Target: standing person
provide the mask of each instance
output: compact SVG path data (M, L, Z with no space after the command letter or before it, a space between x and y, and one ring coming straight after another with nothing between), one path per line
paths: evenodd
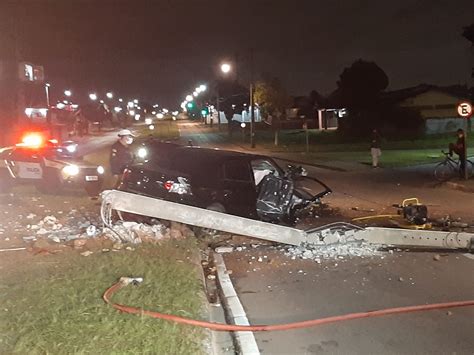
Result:
M463 129L458 129L456 133L457 135L457 140L455 144L451 143L449 145L449 155L452 156L453 152L457 154L459 158L460 164L460 177L463 178L464 174L466 158L465 151L466 153L465 146L466 142L465 141L465 135Z
M378 168L379 158L382 154L381 149L381 138L377 130L373 128L372 135L371 146L372 166L374 168Z
M111 171L113 175L114 179L114 188L118 187L119 182L121 176L123 172L132 162L134 158L133 154L131 151L130 146L133 142L134 136L130 130L125 129L118 132L119 139L111 146L110 163Z

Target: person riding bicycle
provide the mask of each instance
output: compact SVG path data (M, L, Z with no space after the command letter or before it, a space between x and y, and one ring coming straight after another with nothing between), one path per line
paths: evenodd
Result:
M465 167L466 157L465 152L466 154L465 146L466 142L465 141L465 135L463 129L458 129L456 133L458 138L455 144L451 143L449 145L449 154L452 158L453 152L457 154L459 158L460 164L460 171L459 171L461 176L464 176L464 171Z

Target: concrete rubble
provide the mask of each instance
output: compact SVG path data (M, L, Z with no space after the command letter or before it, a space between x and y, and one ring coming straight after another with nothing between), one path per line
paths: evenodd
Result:
M158 221L155 221L153 225L141 223L120 221L113 225L111 229L103 227L103 223L97 215L85 213L83 211L72 209L67 214L59 213L60 217L50 214L43 217L30 213L25 216L18 216L18 218L11 226L18 233L25 242L37 242L42 241L55 244L66 243L70 244L74 249L81 249L87 240L96 239L100 237L105 237L117 243L131 243L136 244L144 242L156 242L165 239L179 239L194 236L194 232L187 226L179 223L171 222L166 226ZM6 231L0 223L0 233L2 234Z
M161 224L149 225L140 223L132 222L120 222L113 225L111 229L109 228L104 229L104 234L109 238L115 241L128 243L137 244L148 241L157 241L165 239L166 230L165 226Z
M77 239L96 237L102 233L102 228L94 226L96 225L100 225L100 222L92 217L88 216L78 216L72 211L68 216L60 221L55 215L48 215L36 223L31 223L33 219L38 216L31 214L25 217L31 222L25 226L22 225L22 230L17 231L29 234L23 237L23 241L33 241L43 237L57 243L66 242Z
M168 239L181 239L190 237L194 237L194 233L187 225L174 222L170 223L169 227L166 227L163 223L156 222L152 225L141 223L120 221L112 226L112 228L104 228L104 235L117 242L122 242L136 244L147 242L156 242Z
M285 247L283 250L287 256L294 258L309 259L313 260L319 263L323 259L339 259L342 257L351 256L355 256L359 257L379 255L380 245L370 244L361 240L355 239L353 230L332 230L328 229L320 231L309 243L298 247Z

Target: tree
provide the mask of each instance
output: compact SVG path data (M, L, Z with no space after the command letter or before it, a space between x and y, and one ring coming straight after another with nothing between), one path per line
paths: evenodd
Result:
M383 124L384 116L381 116L378 107L380 95L387 87L389 82L387 75L376 63L366 61L359 59L353 63L350 67L344 69L337 84L338 88L329 98L333 105L347 108L349 112L349 116L340 121L339 129L353 135L367 135L374 127L379 127Z
M228 132L230 136L235 125L232 120L232 118L235 112L241 113L245 104L249 102L249 90L236 81L220 79L215 82L212 93L209 93L209 100L216 100L219 98L219 106L216 101L216 107L219 107L220 111L225 113L228 123Z
M273 79L261 81L255 85L254 97L255 103L259 106L262 117L267 119L271 116L272 118L271 123L275 136L275 145L278 145L278 138L280 127L280 120L284 117L291 100L285 89L281 83L277 78L273 78Z
M345 68L341 75L337 85L340 92L342 104L350 110L357 112L369 109L377 100L381 92L387 88L389 81L386 74L376 63L366 61L359 59L352 64L349 68Z

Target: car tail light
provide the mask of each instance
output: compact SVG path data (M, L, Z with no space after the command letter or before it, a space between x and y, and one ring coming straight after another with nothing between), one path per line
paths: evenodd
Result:
M182 177L177 177L178 182L172 181L170 180L165 182L163 186L169 192L180 194L192 194L190 185L189 184L187 179Z
M164 188L169 191L172 189L174 182L175 181L168 181L164 183Z

